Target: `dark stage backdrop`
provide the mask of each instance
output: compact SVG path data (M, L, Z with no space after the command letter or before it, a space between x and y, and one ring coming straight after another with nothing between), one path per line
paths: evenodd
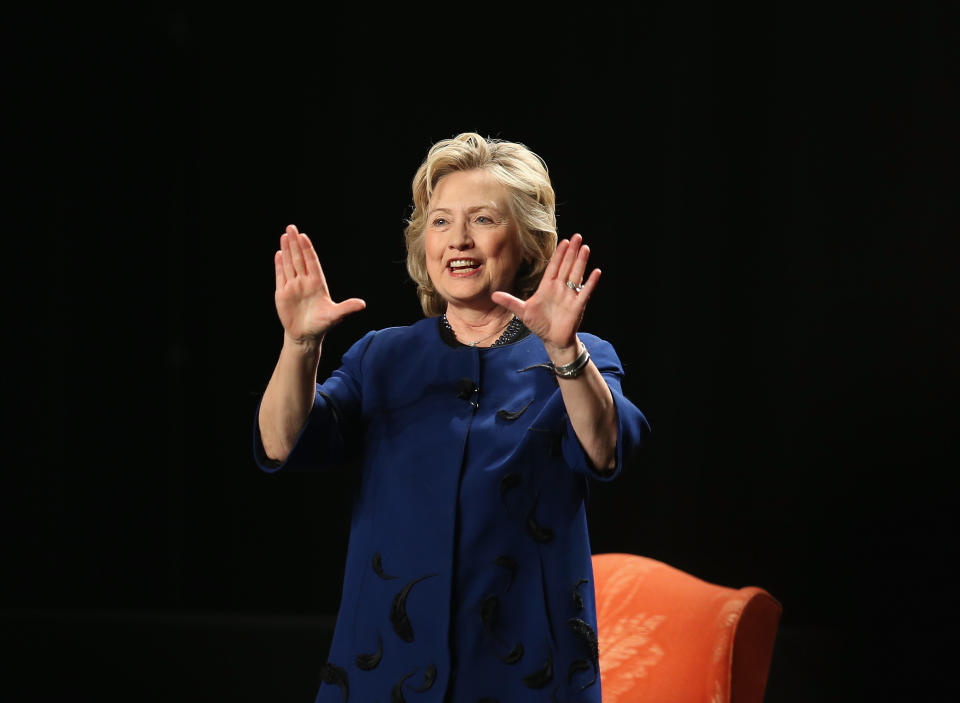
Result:
M593 551L641 553L727 586L762 585L785 606L766 700L928 700L949 689L957 608L949 568L955 560L957 334L954 290L957 185L956 30L946 5L853 9L773 2L733 8L724 3L657 2L626 9L521 14L517 9L447 7L435 14L363 8L325 12L205 11L168 2L118 14L85 10L14 17L2 29L7 52L8 339L11 412L3 484L4 628L18 650L0 687L17 700L312 700L338 600L349 517L351 475L263 475L251 462L250 435L256 404L272 370L283 334L274 312L272 256L284 226L293 222L313 237L335 297L364 296L369 307L329 335L320 374L334 370L343 351L368 329L412 323L421 313L403 264L402 228L410 209L409 181L431 143L467 130L523 142L544 157L555 180L561 234L583 233L604 275L582 327L614 342L626 368L625 389L654 426L646 453L615 484L594 487L590 508Z

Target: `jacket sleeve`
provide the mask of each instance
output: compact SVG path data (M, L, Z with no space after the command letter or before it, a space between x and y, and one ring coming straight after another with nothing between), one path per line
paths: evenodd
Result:
M622 394L622 380L624 373L620 360L611 344L592 335L580 334L581 339L589 351L592 361L597 367L610 389L616 410L617 422L616 461L614 471L599 473L585 453L576 435L568 416L564 417L562 451L564 459L573 470L600 481L611 481L619 475L624 464L629 462L643 444L650 429L649 423L641 411Z
M254 417L253 438L254 457L259 469L271 473L282 470L293 471L316 471L335 467L341 464L350 449L349 442L361 422L362 392L363 385L362 366L363 358L376 333L371 331L353 345L342 357L342 365L322 384L317 384L313 406L295 441L293 448L285 461L281 462L270 459L264 451L259 425L259 403Z

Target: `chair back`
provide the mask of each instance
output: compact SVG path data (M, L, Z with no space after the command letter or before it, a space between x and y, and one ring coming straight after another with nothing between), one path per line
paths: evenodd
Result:
M639 701L698 703L762 703L782 606L769 593L759 587L729 588L709 583L659 561L631 554L598 554L593 556L601 679L604 703L632 703Z

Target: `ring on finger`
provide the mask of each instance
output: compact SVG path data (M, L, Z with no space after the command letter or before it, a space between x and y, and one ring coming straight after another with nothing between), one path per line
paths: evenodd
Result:
M566 282L566 286L578 293L582 290L583 286L582 284L574 284L572 281L568 280Z

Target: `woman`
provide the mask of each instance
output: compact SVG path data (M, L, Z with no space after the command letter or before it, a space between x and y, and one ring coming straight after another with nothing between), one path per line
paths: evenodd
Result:
M413 180L414 211L405 233L410 274L416 283L426 317L413 325L369 332L344 355L341 367L322 385L315 384L323 337L339 320L366 307L361 299L333 302L310 239L290 225L275 256L277 309L284 328L284 345L258 412L254 449L263 470L331 468L352 452L363 452L363 473L354 503L340 612L317 701L600 701L594 594L584 503L587 479L612 480L647 429L645 418L621 393L622 366L609 343L578 331L586 304L601 276L596 269L584 280L589 250L578 234L557 244L553 191L544 163L524 146L468 133L434 144Z

